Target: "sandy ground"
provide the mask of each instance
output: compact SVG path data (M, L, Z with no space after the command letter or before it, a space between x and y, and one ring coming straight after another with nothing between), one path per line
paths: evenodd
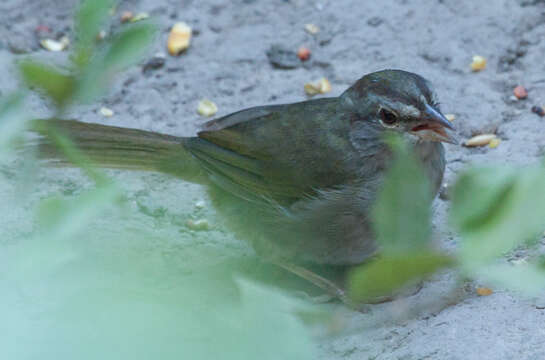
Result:
M438 92L443 112L456 114L455 122L462 139L485 129L496 129L502 141L498 148L470 149L448 145L446 182L452 182L457 172L470 163L499 163L526 164L535 162L545 154L544 120L529 111L533 104L545 105L545 41L545 1L518 0L460 1L386 0L379 2L348 0L313 1L307 0L206 0L201 1L135 0L121 2L120 10L147 11L156 19L161 30L150 54L164 51L169 28L174 21L185 21L195 29L192 47L180 57L168 57L163 68L142 74L142 66L134 66L116 80L110 92L97 103L75 108L72 114L82 120L190 136L205 119L195 113L200 98L210 98L219 106L218 116L255 105L292 102L305 99L303 83L325 76L332 82L332 95L337 95L365 73L386 68L398 68L419 73L433 82ZM452 293L454 282L452 274L444 274L429 282L418 295L393 303L373 306L370 314L348 313L340 316L353 331L342 336L320 341L319 359L545 359L545 311L537 308L535 302L498 290L492 296L481 297L459 290ZM198 216L217 222L213 209L195 210L195 201L207 198L199 187L158 175L112 171L134 204L133 218L123 226L148 229L150 234L181 238L167 247L201 247L227 256L249 251L219 226L208 232L194 233L183 229L186 218ZM0 91L4 94L17 86L12 63L26 53L61 61L66 55L49 53L39 47L33 30L39 25L49 26L56 34L70 30L74 0L19 1L0 1L0 66L5 69L0 76ZM47 170L39 174L43 189L36 189L36 198L55 192L69 194L89 185L76 170ZM308 66L287 70L272 68L265 53L274 42L294 49L304 44L312 50L312 60ZM435 205L435 226L438 240L446 249L455 249L459 237L446 226L447 201L437 199ZM469 68L472 56L478 54L488 58L488 67L482 72L472 73ZM512 100L512 89L519 84L525 85L530 93L528 101ZM322 30L315 37L303 31L306 23L316 23ZM48 111L47 106L34 97L31 110L41 114ZM105 105L115 111L114 117L104 118L96 110ZM446 298L441 306L428 306L432 300ZM412 309L409 315L399 316L400 308ZM8 230L17 234L19 225L11 225ZM97 231L109 221L104 219Z

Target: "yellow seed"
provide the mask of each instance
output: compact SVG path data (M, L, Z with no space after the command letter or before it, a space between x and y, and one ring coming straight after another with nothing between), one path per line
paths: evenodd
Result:
M456 118L457 117L453 114L445 114L445 117L448 121L453 122Z
M499 147L497 146L501 143L501 139L497 138L495 138L491 140L488 145L490 148L494 148Z
M169 54L174 56L179 54L188 48L190 44L192 34L192 30L190 26L183 22L177 22L172 28L168 38L167 47Z
M480 287L476 288L476 293L480 296L488 296L492 294L493 292L493 290L489 288L485 287Z
M470 64L472 71L474 71L475 72L483 70L486 68L487 61L484 57L476 55L477 56L473 56L473 59L471 65Z
M218 109L215 103L207 99L204 99L199 102L197 110L198 113L203 116L208 116L206 117L212 116L217 113Z
M492 140L497 138L495 134L482 134L473 137L467 140L466 141L463 145L467 147L471 147L482 146L488 145Z
M327 93L331 91L331 85L329 81L325 78L321 78L321 79L314 83L307 83L304 85L304 89L307 95L312 96L316 95L317 94L323 94Z
M306 24L304 28L308 33L313 35L317 34L320 30L318 26L314 24L310 23L308 24Z

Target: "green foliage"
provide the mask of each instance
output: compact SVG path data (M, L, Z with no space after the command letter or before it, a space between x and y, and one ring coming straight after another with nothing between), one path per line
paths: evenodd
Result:
M65 101L69 100L73 91L74 91L75 80L73 76L63 73L56 67L29 60L20 62L19 66L24 82L32 88L36 88L54 101L55 104L59 106L63 106Z
M430 208L432 197L429 181L422 171L421 165L400 138L394 137L388 139L395 156L395 162L389 170L378 197L377 203L372 214L374 228L380 248L387 252L397 252L401 253L428 246L430 236Z
M404 254L398 253L393 254L387 253L354 271L349 278L349 286L351 298L357 301L372 301L384 296L393 294L397 290L409 286L414 285L420 280L431 275L437 271L453 264L453 259L446 255L422 249L420 252L409 252Z
M421 168L420 164L408 147L397 137L388 139L394 154L394 162L387 174L373 212L373 222L378 244L380 249L380 257L367 264L357 267L349 276L349 288L350 296L356 301L366 301L392 294L395 290L414 283L453 263L452 259L446 255L437 253L430 250L430 208L432 199L430 185Z

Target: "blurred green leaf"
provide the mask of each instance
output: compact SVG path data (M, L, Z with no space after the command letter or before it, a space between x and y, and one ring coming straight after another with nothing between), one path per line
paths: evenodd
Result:
M87 1L83 1L75 17L76 46L75 63L80 67L84 66L90 58L95 44L97 35L109 17L108 11L112 8L114 2L111 0L89 0Z
M34 87L43 92L53 100L57 106L61 106L70 100L74 89L75 81L73 76L63 73L55 67L30 60L25 60L19 63L19 68L25 83L30 87Z
M23 96L20 92L3 97L0 101L0 150L4 153L15 137L20 134L24 127L26 118L23 107Z
M374 227L379 245L386 252L398 252L413 251L419 247L425 247L430 241L430 220L431 212L430 208L432 199L429 182L415 156L398 137L388 139L394 154L394 163L387 173L372 214Z
M39 206L37 216L39 222L44 228L41 236L47 235L57 241L75 236L80 231L93 219L101 214L105 209L109 208L120 195L118 187L113 184L104 184L71 199L65 199L58 197L51 198L43 201Z
M111 80L114 74L137 62L140 58L147 50L155 33L155 27L150 24L136 24L130 26L115 36L103 50L93 58L82 74L78 89L77 97L79 101L86 102L91 100L102 93Z
M396 290L408 285L412 285L441 269L450 266L454 263L452 258L446 255L428 251L423 251L419 252L409 252L405 254L386 254L368 264L360 266L351 272L348 279L349 296L355 301L367 301L394 294Z
M463 237L460 254L460 260L468 269L496 258L540 233L545 229L545 169L541 166L535 166L518 171L507 168L485 168L473 169L463 174L455 185L452 201L451 221L460 231Z
M545 271L539 264L527 263L525 264L512 265L508 264L495 264L481 267L476 270L475 275L492 286L505 287L518 292L529 296L542 294L545 289Z

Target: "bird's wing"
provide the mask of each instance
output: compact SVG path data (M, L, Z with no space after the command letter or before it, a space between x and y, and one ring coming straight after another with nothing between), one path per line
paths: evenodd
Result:
M244 198L267 198L283 202L314 194L316 189L334 186L341 181L345 181L347 168L342 163L344 154L348 153L349 142L343 122L336 118L336 99L320 99L294 104L266 106L244 110L207 123L196 138L188 139L185 145L200 161L214 182L229 191Z

